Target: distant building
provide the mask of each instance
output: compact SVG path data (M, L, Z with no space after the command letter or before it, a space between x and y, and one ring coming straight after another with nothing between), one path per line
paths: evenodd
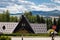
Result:
M40 24L34 23L30 23L24 15L22 15L21 20L22 21L16 22L0 22L0 33L6 34L17 33L15 32L26 33L37 33L35 34L40 33L47 33L47 26L45 23L43 24L44 23Z

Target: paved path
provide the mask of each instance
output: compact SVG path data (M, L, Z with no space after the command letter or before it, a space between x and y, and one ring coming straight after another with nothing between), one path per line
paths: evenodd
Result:
M23 40L51 40L51 37L24 37ZM15 40L21 40L23 38L19 37L13 37L10 39ZM56 37L53 39L57 40L60 40L60 37Z

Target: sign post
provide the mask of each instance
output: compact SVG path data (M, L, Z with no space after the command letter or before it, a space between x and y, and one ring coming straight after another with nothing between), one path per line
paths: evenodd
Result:
M22 36L22 40L23 40L23 34Z
M52 40L54 40L55 33L54 32L56 29L56 25L53 25L52 28L54 31L50 34L52 34L51 37L52 35Z
M54 40L54 32L51 32L52 36L51 34L52 37L52 40Z

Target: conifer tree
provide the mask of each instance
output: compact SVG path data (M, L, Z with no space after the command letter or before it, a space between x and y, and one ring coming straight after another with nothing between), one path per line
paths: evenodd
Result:
M10 20L10 14L8 10L6 12L6 22L9 22Z
M57 31L60 32L60 16L57 22Z
M40 21L41 23L45 23L45 21L43 17L40 17Z
M37 17L37 23L41 23L40 20L40 16L39 15L35 16Z
M54 17L53 25L57 25L56 20Z

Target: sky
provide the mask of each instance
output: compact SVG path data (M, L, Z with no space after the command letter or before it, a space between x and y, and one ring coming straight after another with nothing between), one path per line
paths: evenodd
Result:
M0 0L0 12L2 12L6 10L9 10L10 13L19 13L20 12L21 13L27 11L49 11L56 10L60 10L60 0Z

